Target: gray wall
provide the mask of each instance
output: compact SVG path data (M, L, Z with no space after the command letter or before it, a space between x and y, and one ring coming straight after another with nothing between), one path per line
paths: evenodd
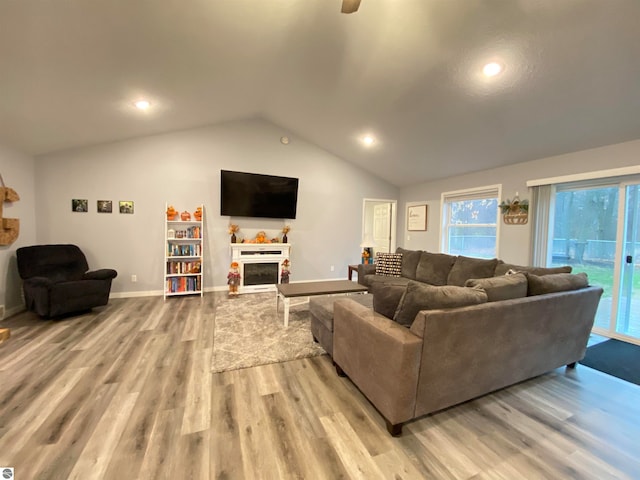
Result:
M18 218L20 222L20 233L16 242L8 246L0 246L0 304L5 305L6 313L9 314L22 308L21 283L17 272L15 252L18 247L36 244L34 167L35 163L33 158L4 146L0 144L0 170L6 186L14 189L20 197L20 201L3 204L3 216L7 218Z
M177 209L193 212L198 204L205 204L206 239L205 288L225 287L230 260L228 226L231 222L241 226L240 236L253 237L258 230L265 230L270 238L278 236L285 223L290 225L289 242L293 244L291 259L292 281L334 278L346 278L348 264L360 261L363 198L398 198L399 189L264 120L250 120L147 137L42 156L36 159L37 213L37 238L40 243L76 243L84 250L91 268L113 267L120 273L113 286L114 293L160 293L163 285L164 225L165 201ZM221 217L219 213L219 169L225 169L296 177L300 178L297 219L288 221ZM71 212L71 198L89 199L89 213ZM135 201L135 213L131 215L118 214L116 205L119 200ZM99 214L96 210L96 200L113 200L114 214ZM283 134L292 137L289 145L281 145L280 138ZM131 274L137 275L137 283L131 283Z
M503 199L512 199L517 191L521 199L530 199L530 192L525 183L530 180L610 169L640 164L640 139L619 144L562 155L474 173L403 188L400 193L399 210L398 244L406 248L439 251L439 244L441 213L441 194L445 192L498 184L502 184ZM529 263L530 249L530 232L531 222L525 225L506 225L501 222L499 234L499 246L498 257L508 262L523 264ZM428 226L426 232L406 231L406 210L407 204L425 201L428 205Z

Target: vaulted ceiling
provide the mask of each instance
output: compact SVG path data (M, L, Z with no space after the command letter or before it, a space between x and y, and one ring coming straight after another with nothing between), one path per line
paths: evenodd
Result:
M2 143L35 155L64 149L245 118L262 117L281 127L285 136L304 139L399 186L640 138L640 0L363 0L357 13L342 15L339 0L0 0L0 139ZM482 66L494 60L505 68L499 76L483 76ZM152 105L145 113L134 109L132 101L146 97ZM368 148L359 141L368 133L376 139Z

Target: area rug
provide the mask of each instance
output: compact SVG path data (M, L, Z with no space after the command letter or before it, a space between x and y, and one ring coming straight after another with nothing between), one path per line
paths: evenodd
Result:
M635 384L640 385L640 346L612 339L600 343L587 348L585 358L579 362L584 365L608 374Z
M291 306L288 329L283 326L283 307L281 302L280 311L276 316L276 304L275 293L262 293L258 294L247 294L232 298L221 295L216 300L212 369L214 373L320 355L327 353L313 340L310 328L310 316L307 304Z

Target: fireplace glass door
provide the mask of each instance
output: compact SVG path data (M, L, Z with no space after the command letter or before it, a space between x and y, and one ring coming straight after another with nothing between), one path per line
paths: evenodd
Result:
M244 286L263 285L278 284L278 276L279 262L274 262L272 263L244 263L242 281Z

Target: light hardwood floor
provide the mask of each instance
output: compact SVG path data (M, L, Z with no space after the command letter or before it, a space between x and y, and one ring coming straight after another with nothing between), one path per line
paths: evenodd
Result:
M640 388L580 365L574 370L562 369L407 424L401 438L390 437L380 416L348 379L337 377L328 356L324 356L216 374L210 373L216 302L221 299L210 293L203 298L155 298L117 299L91 313L61 321L45 321L25 312L1 323L11 328L11 339L0 346L0 466L15 467L17 479L255 479L336 479L340 478L393 479L640 478Z

